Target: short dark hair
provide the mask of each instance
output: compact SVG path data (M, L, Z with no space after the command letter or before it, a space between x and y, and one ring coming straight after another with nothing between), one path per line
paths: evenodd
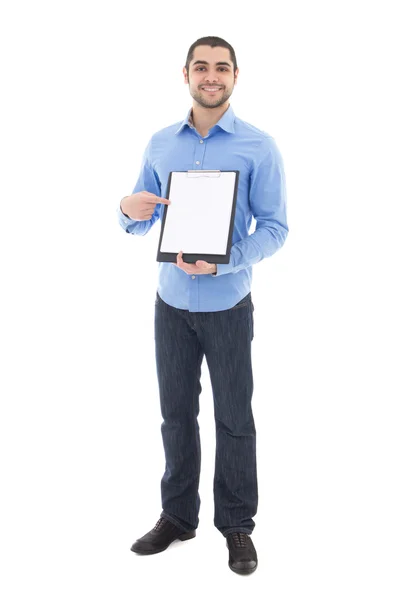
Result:
M233 63L233 69L235 74L237 68L237 64L235 52L232 46L222 38L214 36L209 36L200 38L193 43L190 47L188 52L185 66L188 73L189 71L189 64L193 59L194 53L194 49L198 46L203 45L207 45L213 47L223 47L229 49L230 53L230 58Z

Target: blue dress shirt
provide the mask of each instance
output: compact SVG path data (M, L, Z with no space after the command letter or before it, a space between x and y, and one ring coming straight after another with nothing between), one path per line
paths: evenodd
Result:
M217 274L189 275L172 263L164 262L159 263L158 286L157 290L162 300L174 307L195 312L221 311L231 308L251 291L252 275L252 265L274 254L284 243L288 234L286 211L286 185L283 161L275 140L268 134L235 116L230 104L222 117L209 131L207 137L202 137L193 125L191 108L184 120L162 129L152 136L144 152L140 173L132 194L142 191L151 192L164 199L170 171L203 170L240 170L231 251L229 264L217 264ZM158 203L151 219L144 221L136 221L126 216L118 206L117 211L120 225L127 233L145 236L157 220L162 219L165 205ZM256 219L256 230L249 236L252 217Z

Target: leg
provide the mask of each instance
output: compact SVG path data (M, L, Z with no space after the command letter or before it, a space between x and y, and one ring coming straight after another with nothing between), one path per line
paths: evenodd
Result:
M209 313L209 320L205 321L203 346L205 350L213 392L216 429L216 448L214 486L215 515L214 524L223 535L236 531L251 534L255 525L252 517L257 513L258 497L256 462L256 433L251 404L253 389L253 381L251 357L251 342L253 338L253 305L250 294L229 310Z
M157 294L155 309L155 342L157 374L158 378L161 410L163 421L161 427L166 463L165 472L161 481L162 515L176 525L187 531L197 528L199 519L200 499L198 491L200 474L201 454L198 418L199 410L199 396L202 390L200 382L201 366L204 354L195 331L191 328L188 318L188 311L177 309L166 304Z

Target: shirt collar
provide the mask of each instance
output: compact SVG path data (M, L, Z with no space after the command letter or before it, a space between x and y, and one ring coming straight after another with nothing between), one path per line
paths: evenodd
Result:
M214 126L218 126L229 133L234 133L235 131L234 127L235 115L233 109L230 104L228 108L225 112L221 118ZM175 133L177 135L184 129L185 125L193 128L192 112L192 108L190 108L185 119L181 124L179 128Z

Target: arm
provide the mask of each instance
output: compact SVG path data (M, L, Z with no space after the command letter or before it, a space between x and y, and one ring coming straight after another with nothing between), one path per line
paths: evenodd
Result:
M150 139L143 154L141 167L139 176L135 186L133 189L132 194L142 191L153 193L161 197L161 186L156 173L151 164L151 149L152 139ZM160 217L163 205L161 203L157 204L154 212L152 218L146 221L137 221L131 218L122 211L122 204L124 197L121 201L117 209L117 215L120 226L128 233L142 236L147 234L153 225Z
M235 273L273 255L285 242L288 232L286 213L286 185L283 161L279 150L273 138L269 138L261 142L259 159L255 163L250 176L249 195L250 206L254 217L257 222L255 231L232 246L229 264L223 264L217 265L217 276L229 273Z

